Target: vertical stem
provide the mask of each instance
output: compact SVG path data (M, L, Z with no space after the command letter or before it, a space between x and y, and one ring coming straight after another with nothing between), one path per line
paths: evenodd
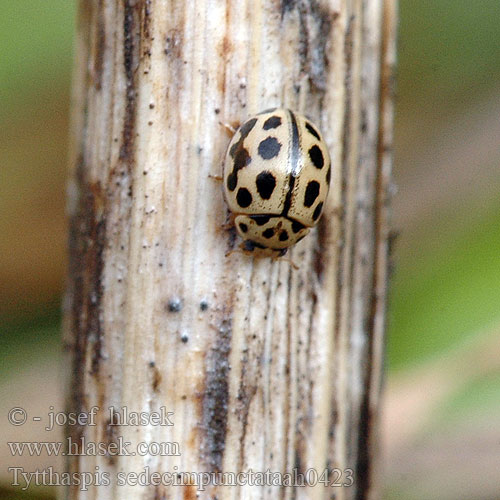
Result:
M68 470L109 476L110 485L69 486L68 498L203 499L349 499L376 498L376 431L382 368L389 229L389 199L392 129L392 68L394 61L395 0L323 0L271 1L81 0L78 24L73 111L70 196L70 266L64 330L70 349L69 408L82 413L97 405L96 425L70 426L69 438L81 444L81 455L69 457ZM332 156L332 191L318 227L289 253L300 269L295 270L286 262L226 253L238 244L234 232L224 228L228 215L220 185L210 177L220 175L222 158L229 139L221 123L236 125L252 114L278 105L304 111L321 127ZM181 486L170 486L166 475L154 478L152 473L245 472L293 473L325 479L345 486L288 487L271 484L224 486L212 483L198 490L193 476ZM109 407L127 415L172 412L163 425L127 425L111 417ZM84 454L83 443L100 443L109 448L106 454ZM113 447L129 441L129 455L113 453ZM147 485L133 485L134 475L142 473Z

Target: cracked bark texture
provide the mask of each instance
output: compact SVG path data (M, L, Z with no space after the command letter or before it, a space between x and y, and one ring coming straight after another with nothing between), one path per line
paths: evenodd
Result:
M68 410L84 413L98 405L96 425L69 426L69 437L104 444L130 440L132 452L138 442L179 443L180 456L134 455L72 456L68 463L68 471L109 473L110 486L70 487L60 497L75 499L354 499L379 498L377 436L382 369L390 228L389 219L392 125L392 82L396 0L195 0L80 0L77 26L69 200L70 226L70 264L64 328L68 354ZM332 154L332 181L329 199L318 227L289 253L299 270L285 262L226 253L238 244L235 234L224 227L228 216L220 184L211 177L221 175L222 159L230 138L221 123L237 125L251 114L276 106L286 106L308 115L320 126ZM348 487L208 486L201 492L193 485L116 485L116 473L141 473L147 468L150 472L247 471L297 472L352 469L354 484ZM108 407L138 412L172 411L174 426L115 426L109 419ZM331 474L330 479L343 483L346 475Z

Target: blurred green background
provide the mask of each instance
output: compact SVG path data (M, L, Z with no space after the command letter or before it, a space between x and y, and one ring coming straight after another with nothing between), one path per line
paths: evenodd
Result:
M394 199L394 226L400 233L393 256L394 266L389 316L388 355L389 370L384 417L384 469L387 499L500 499L500 38L500 1L489 0L473 3L468 0L401 0L394 178L399 190ZM57 347L59 340L60 307L66 264L65 192L69 98L75 1L1 0L0 37L1 132L0 240L1 408L5 416L14 394L22 401L29 398L35 408L51 397L58 401ZM3 448L0 473L0 498L52 498L52 489L35 490L28 497L8 489L10 477L5 468L13 463ZM3 421L3 438L16 437Z

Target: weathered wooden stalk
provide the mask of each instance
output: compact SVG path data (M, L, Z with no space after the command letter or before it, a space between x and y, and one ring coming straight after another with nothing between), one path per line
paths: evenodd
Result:
M179 443L179 456L159 456L155 451L129 456L112 454L70 457L69 471L109 474L111 486L69 487L68 498L127 499L376 499L377 425L382 368L389 229L388 214L392 128L391 94L396 0L295 0L271 1L81 0L78 21L69 200L70 220L70 270L64 327L71 357L70 410L84 413L98 405L95 424L69 427L70 438L107 444L130 440L133 453L137 443ZM210 176L221 175L223 157L229 138L222 123L236 125L252 113L281 105L308 114L321 128L331 152L333 168L331 195L319 226L290 252L297 271L287 262L226 253L237 245L234 233L226 229L227 211L220 184ZM193 485L117 485L117 473L166 472L306 472L314 468L320 477L326 468L340 470L328 479L346 484L352 468L353 486L340 487L319 485L306 487L208 485L202 492ZM111 425L108 407L136 412L170 411L173 425Z

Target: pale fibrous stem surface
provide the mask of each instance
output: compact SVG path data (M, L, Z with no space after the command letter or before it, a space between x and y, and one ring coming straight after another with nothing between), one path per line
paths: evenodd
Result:
M133 454L91 454L68 457L68 471L77 474L89 472L109 475L111 485L68 486L60 498L82 499L331 500L380 498L377 436L383 354L390 226L389 217L392 127L392 69L394 64L395 0L180 1L174 0L80 0L77 24L68 198L70 259L63 334L67 348L68 410L86 413L97 405L96 425L70 426L69 438L108 445L124 440L135 453L139 443L176 443L161 454L154 448ZM319 224L288 253L298 270L285 260L252 257L233 251L240 242L228 225L229 216L218 177L230 137L222 123L236 127L252 114L274 107L286 107L310 117L321 130L333 160L330 193ZM180 486L161 484L133 485L133 474L151 473L249 472L308 473L330 481L350 486L209 485L202 491L192 481ZM144 413L172 412L172 425L112 425L109 407ZM324 477L326 468L338 471Z

